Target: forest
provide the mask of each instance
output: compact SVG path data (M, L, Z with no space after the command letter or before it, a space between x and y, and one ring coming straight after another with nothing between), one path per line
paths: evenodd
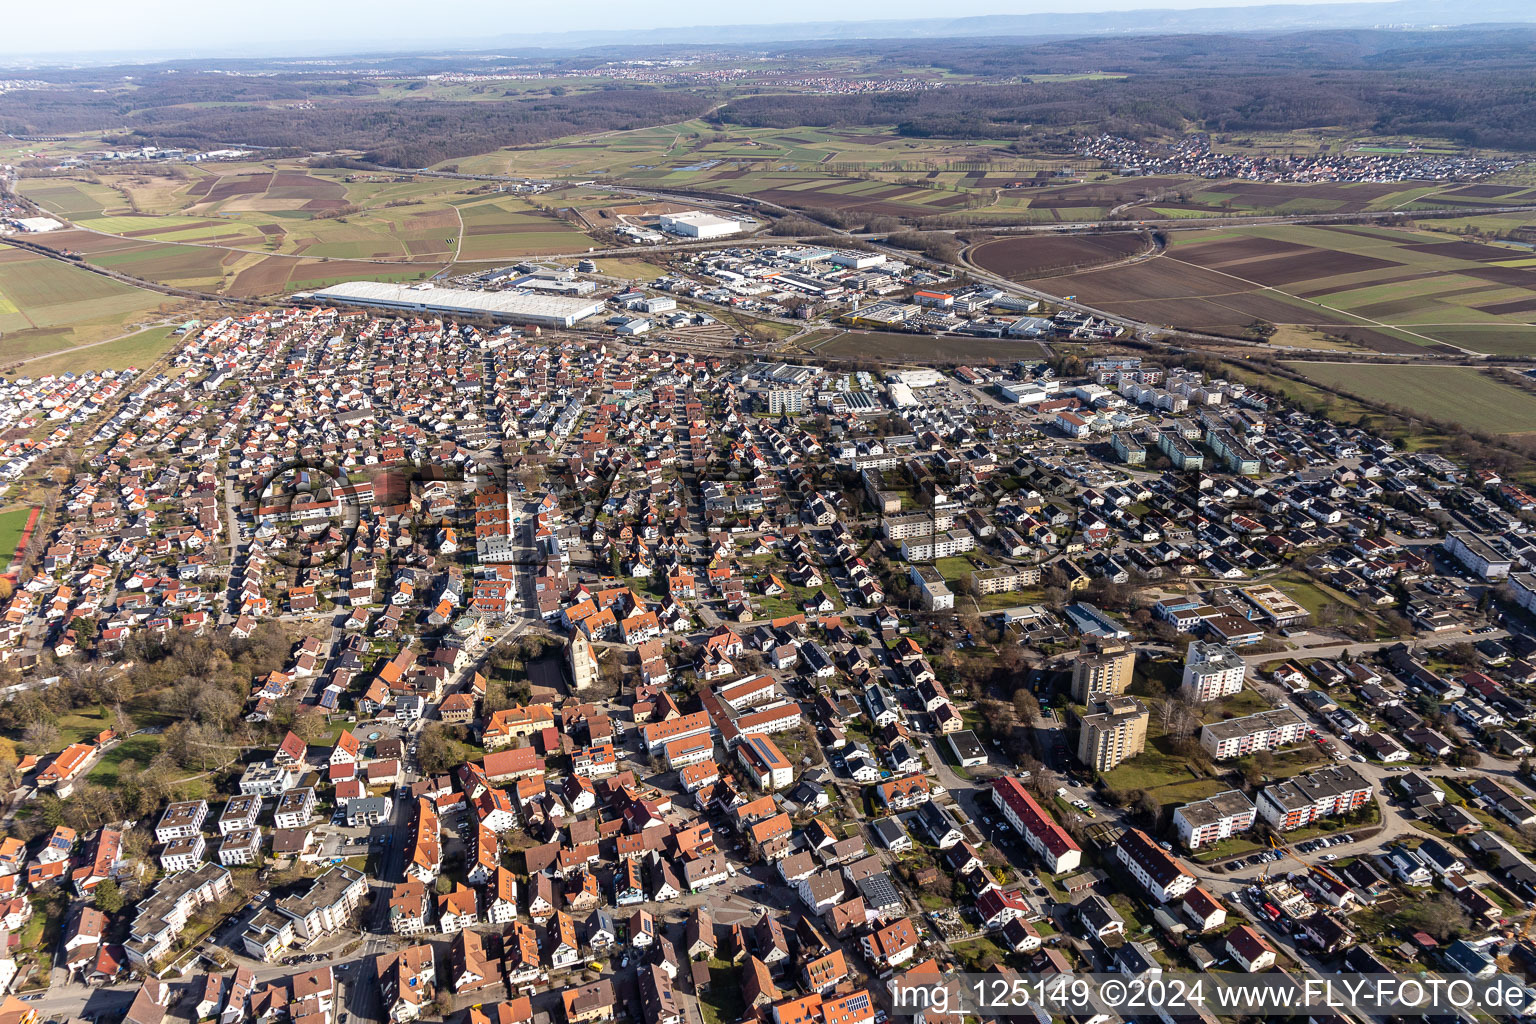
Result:
M396 167L416 167L503 147L535 144L560 136L629 129L689 119L712 105L709 96L681 90L615 85L585 93L460 102L425 99L394 102L371 99L377 88L370 83L317 75L263 78L161 73L147 76L135 91L98 93L89 85L0 93L0 130L16 135L120 129L110 133L113 146L152 145L200 149L243 146L312 151L353 150L369 162Z
M1284 35L1097 38L1023 45L1006 42L960 45L941 41L917 50L904 43L881 50L888 60L919 59L956 73L1018 78L1046 74L1125 73L1128 78L971 85L924 92L844 95L761 95L737 99L714 115L730 122L763 127L897 125L900 133L916 137L1014 138L1033 128L1075 127L1131 136L1197 125L1208 131L1280 131L1337 125L1365 133L1447 138L1478 147L1528 150L1536 139L1536 79L1531 68L1536 29L1514 25L1494 32L1480 29L1438 33L1343 32Z
M527 146L567 135L627 129L686 120L728 101L711 115L718 123L766 127L896 125L900 133L916 137L1020 140L1046 130L1104 131L1130 136L1200 127L1212 131L1277 131L1338 125L1361 133L1446 138L1478 147L1527 151L1536 139L1536 76L1531 73L1536 26L1500 26L1432 32L1351 31L1191 36L1096 37L1083 39L882 41L788 46L781 60L812 65L831 57L861 58L877 69L921 68L979 77L981 82L924 91L834 94L768 92L747 84L733 100L727 86L647 86L613 83L592 91L507 92L503 97L460 102L428 98L381 100L376 79L363 71L289 72L262 75L202 72L167 66L133 69L133 86L124 86L125 67L46 73L46 86L0 93L0 130L19 135L112 130L115 142L208 148L230 145L362 153L368 162L411 168L501 147ZM1031 81L1031 76L1102 72L1123 73L1124 78Z

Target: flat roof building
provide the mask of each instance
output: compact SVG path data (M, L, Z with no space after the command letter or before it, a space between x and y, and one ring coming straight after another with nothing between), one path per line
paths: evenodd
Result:
M321 302L420 312L492 317L541 326L567 327L603 311L605 304L601 300L517 291L487 292L437 287L423 284L407 285L380 282L358 281L344 283L307 293L296 293L295 298L308 297Z
M724 218L700 211L686 211L673 214L662 214L658 220L658 225L662 230L673 234L703 239L723 237L739 233L743 226L737 221Z
M1298 742L1305 738L1309 727L1305 719L1292 708L1283 707L1246 716L1208 723L1201 728L1200 745L1218 759L1237 757L1260 751L1272 750Z
M1096 712L1081 716L1077 759L1086 766L1099 772L1110 771L1124 761L1144 751L1149 717L1148 709L1133 697L1109 695L1101 698L1092 705Z
M1245 831L1252 827L1257 812L1252 802L1241 791L1229 790L1177 808L1173 818L1179 837L1187 849L1194 850Z

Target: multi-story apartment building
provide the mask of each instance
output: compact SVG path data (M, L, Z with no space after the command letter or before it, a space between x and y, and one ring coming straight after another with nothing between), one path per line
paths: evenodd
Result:
M1186 848L1192 851L1245 831L1252 827L1256 817L1256 807L1241 791L1229 790L1199 801L1184 805L1176 809L1173 820L1180 839Z
M1043 860L1052 874L1075 870L1081 865L1081 849L1064 830L1046 813L1018 779L1005 775L994 781L992 794L994 802L1010 825L1023 836L1025 841Z
M208 811L207 801L202 800L171 803L164 812L156 828L156 840L163 845L177 839L189 838L198 834Z
M1081 715L1079 721L1080 729L1077 756L1081 764L1100 772L1107 772L1145 749L1149 711L1141 702L1129 696L1101 696L1089 706L1093 713Z
M1038 566L1002 566L996 568L974 571L971 575L972 585L979 594L986 595L1013 592L1037 585L1042 580L1042 569Z
M1147 834L1138 829L1131 828L1122 833L1115 846L1116 856L1155 901L1165 903L1178 899L1194 887L1196 879L1175 856L1159 847Z
M1135 656L1134 650L1122 642L1092 639L1080 650L1073 666L1071 693L1075 702L1088 703L1096 694L1117 696L1125 694L1133 679Z
M194 835L173 840L165 846L160 858L162 869L168 874L194 869L204 861L207 847L205 838L200 833Z
M1218 644L1194 641L1188 646L1181 687L1181 691L1193 700L1202 703L1239 693L1242 688L1246 670L1246 662L1229 648Z
M885 517L882 521L882 531L886 539L894 541L903 541L911 538L925 536L951 529L954 524L954 515L950 511L937 509L932 512L924 512L905 515Z
M1349 765L1337 765L1266 786L1260 793L1257 805L1260 816L1276 830L1288 831L1304 827L1322 818L1346 814L1363 806L1372 798L1373 786Z
M171 951L174 943L194 911L203 906L217 901L232 890L232 877L226 868L208 862L195 868L165 877L156 886L153 892L138 904L128 940L124 947L130 961L140 968L149 968Z
M261 811L262 803L261 797L256 795L243 795L230 798L218 820L219 833L223 836L255 828Z
M220 863L226 866L250 864L255 863L261 847L261 834L259 829L253 828L226 833L221 843L218 856Z
M952 556L974 550L976 546L975 537L969 531L962 529L956 529L945 532L936 532L914 535L902 541L901 550L903 558L909 561L931 561Z
M658 753L669 743L679 739L706 734L713 728L708 712L700 711L659 722L645 725L642 730L642 737L647 749L652 753Z
M1200 745L1218 760L1242 756L1259 751L1273 750L1304 740L1309 728L1307 721L1291 707L1283 707L1247 716L1209 723L1201 727Z
M275 826L282 829L299 828L308 823L312 815L316 801L315 791L308 787L290 789L280 798L274 813Z
M368 889L366 875L346 865L336 865L314 880L304 893L279 900L273 908L263 909L252 918L241 939L249 956L269 962L295 943L309 943L318 938L335 933L347 926L352 913L359 905Z

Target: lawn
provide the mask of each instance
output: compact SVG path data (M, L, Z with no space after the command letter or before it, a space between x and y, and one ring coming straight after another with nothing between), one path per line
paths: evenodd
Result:
M1264 847L1261 843L1244 837L1234 836L1201 849L1190 855L1190 859L1200 863L1210 863L1253 852Z
M983 937L967 941L952 943L951 949L968 970L975 971L982 970L994 963L1004 962L1007 957L1007 951L990 938Z
M707 991L699 995L699 1004L704 1024L732 1024L741 1019L745 1011L745 1002L742 995L740 968L719 960L711 960L710 965L710 984Z
M140 734L128 737L104 754L98 764L90 770L87 776L92 782L109 787L117 787L126 763L132 762L137 770L147 766L159 752L163 744L160 736Z
M93 708L81 708L61 717L58 721L59 739L58 743L61 749L69 744L93 739L104 730L114 727L114 716L104 705Z
M1273 707L1264 697L1251 687L1245 686L1236 694L1214 701L1204 706L1201 718L1207 722L1239 717L1269 710Z
M934 560L933 566L939 571L946 581L951 583L966 577L976 568L969 558L956 556Z
M1392 405L1432 419L1457 423L1469 429L1491 433L1526 433L1536 431L1536 398L1470 367L1403 364L1388 365L1311 362L1296 361L1285 364L1313 380L1375 402Z

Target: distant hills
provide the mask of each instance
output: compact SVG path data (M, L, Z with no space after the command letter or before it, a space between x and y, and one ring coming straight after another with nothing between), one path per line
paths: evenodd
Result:
M733 25L493 36L481 39L476 46L555 49L563 50L597 46L715 45L740 46L816 41L844 41L879 39L974 38L1248 32L1377 28L1433 28L1480 24L1536 22L1536 5L1529 0L1391 0L1380 2L1269 4L1264 6L1010 15L904 20L818 22L794 24Z

